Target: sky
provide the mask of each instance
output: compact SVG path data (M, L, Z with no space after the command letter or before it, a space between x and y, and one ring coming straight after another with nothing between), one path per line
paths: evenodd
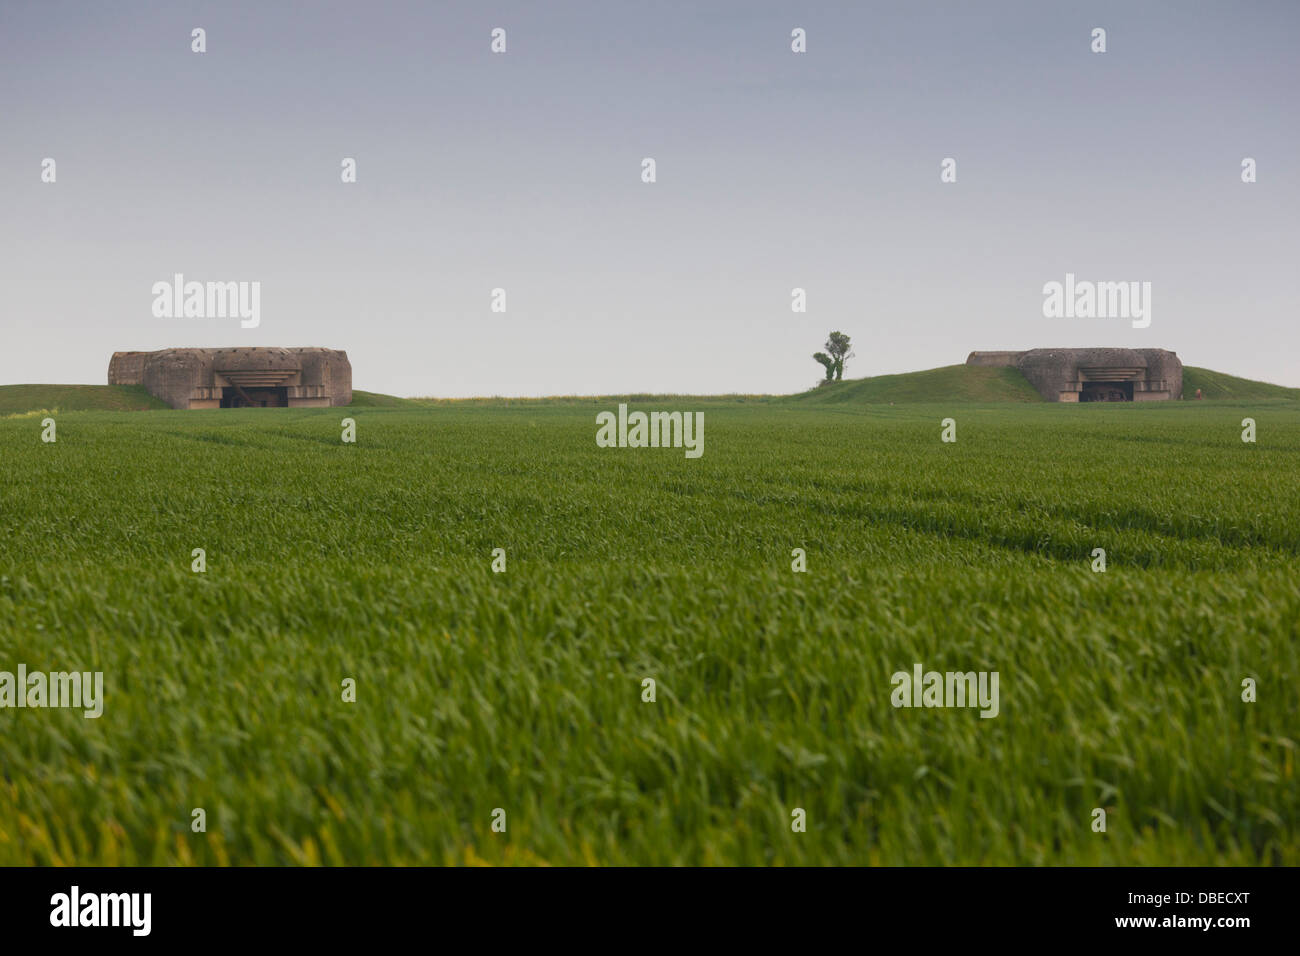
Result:
M0 4L0 383L104 383L112 352L170 347L319 346L347 350L357 388L409 396L795 392L823 375L812 356L832 329L853 337L846 378L958 364L973 350L1103 346L1175 349L1184 363L1299 387L1300 57L1300 3L630 2L71 3L6 0ZM1070 273L1082 280L1151 282L1151 325L1139 329L1123 318L1045 318L1043 286ZM179 272L189 281L260 282L260 325L244 329L236 317L156 317L152 287ZM356 183L340 181L344 157L356 159ZM1242 183L1243 158L1256 160L1257 182ZM940 182L943 159L956 160L956 182ZM791 51L793 29L806 30L806 53ZM806 312L792 312L792 289L806 290ZM191 51L193 29L206 31L206 53ZM1092 52L1095 27L1106 29L1106 53ZM493 29L505 30L506 52L491 52ZM655 159L656 182L641 181L644 158ZM44 159L55 159L55 183L41 181ZM505 313L491 310L496 288L505 289Z

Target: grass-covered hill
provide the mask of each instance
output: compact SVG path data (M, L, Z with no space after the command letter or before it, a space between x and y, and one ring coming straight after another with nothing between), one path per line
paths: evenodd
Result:
M970 366L962 364L914 372L843 381L820 387L793 397L795 401L830 404L857 403L909 403L957 401L970 402L1041 402L1042 398L1016 368Z
M167 404L151 395L141 386L20 384L0 386L0 416L29 413L35 411L83 411L90 410L113 411L129 411L168 408Z
M826 404L868 403L999 402L1043 402L1042 398L1017 369L954 365L927 370L843 381L820 387L792 397L793 401ZM1206 400L1241 400L1300 399L1300 389L1246 379L1199 367L1184 366L1184 399L1193 399L1198 387Z
M370 392L354 389L352 393L352 401L350 407L399 407L417 404L411 400L390 395Z
M1201 389L1205 399L1300 399L1300 388L1292 388L1238 377L1204 368L1184 366L1184 397L1188 399L1194 398L1197 388Z

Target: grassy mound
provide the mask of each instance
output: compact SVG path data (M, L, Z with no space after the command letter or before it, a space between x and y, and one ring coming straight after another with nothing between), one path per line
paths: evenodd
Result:
M168 408L167 404L151 395L141 386L23 384L0 386L0 415L23 414L38 410L59 411L130 411Z
M989 402L1041 402L1042 398L1016 368L968 366L963 364L907 373L844 381L821 387L792 397L795 401L828 404L855 403Z
M402 398L381 393L376 393L353 389L352 400L349 407L401 407L416 404L409 399Z
M1197 388L1201 389L1205 399L1300 399L1300 389L1282 386L1238 377L1204 368L1184 366L1184 399L1194 399Z

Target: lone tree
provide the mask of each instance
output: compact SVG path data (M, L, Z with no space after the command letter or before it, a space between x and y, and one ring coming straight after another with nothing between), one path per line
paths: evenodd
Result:
M826 352L815 352L812 357L824 367L826 371L825 381L842 380L844 364L847 359L852 357L850 337L838 331L833 331L829 335L825 345Z

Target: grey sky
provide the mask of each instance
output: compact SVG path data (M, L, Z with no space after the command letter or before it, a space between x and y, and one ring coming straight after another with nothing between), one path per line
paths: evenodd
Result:
M1289 3L534 3L5 3L0 22L0 382L104 382L111 351L172 346L317 345L348 350L357 387L408 395L516 395L633 392L788 392L810 386L821 373L810 357L833 328L854 336L850 377L961 363L971 349L1107 345L1174 348L1186 363L1300 386L1296 232L1300 5ZM1044 319L1041 287L1069 271L1081 279L1151 281L1154 314L1147 330L1118 319ZM233 319L155 319L151 285L180 272L190 279L262 282L261 327L245 330ZM357 158L358 183L340 183L342 157ZM508 53L489 52L491 28L507 29ZM507 289L508 313L489 312L491 288ZM957 159L958 183L939 183L939 162ZM190 53L191 28L206 29L208 53ZM1090 31L1106 28L1108 53L1090 53ZM791 313L790 290L807 289L808 313ZM807 29L808 53L790 52L792 28ZM1257 159L1259 182L1241 183L1240 161ZM655 157L659 182L641 183L640 161ZM40 182L42 158L57 160L57 184Z

